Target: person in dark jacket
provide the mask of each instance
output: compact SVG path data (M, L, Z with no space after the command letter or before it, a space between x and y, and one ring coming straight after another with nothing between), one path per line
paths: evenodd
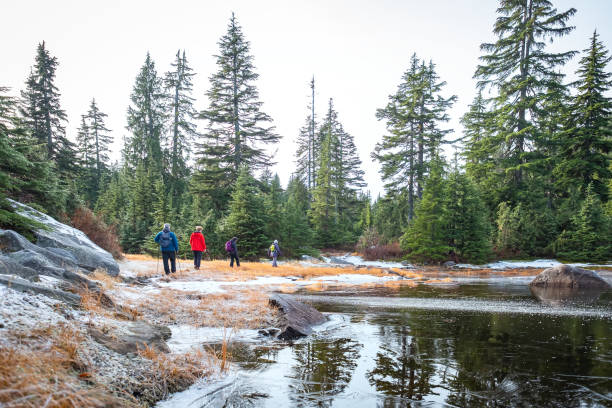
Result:
M230 241L231 249L229 252L230 258L230 267L233 267L234 261L235 259L236 263L236 267L240 267L240 263L238 255L237 247L236 243L237 239L237 237L233 237Z
M160 249L162 253L164 269L166 275L170 275L170 272L175 273L176 271L176 254L179 250L178 241L176 236L170 229L170 224L165 223L163 229L163 230L156 235L154 241L160 245ZM168 261L171 261L171 270L169 267Z
M271 255L273 259L272 267L278 267L277 262L277 257L281 255L281 251L279 245L278 240L275 240L273 243L273 250L271 251Z
M202 233L202 226L195 226L195 232L191 234L190 241L191 248L193 252L194 258L194 269L199 270L201 262L203 252L206 252L206 247L205 238Z

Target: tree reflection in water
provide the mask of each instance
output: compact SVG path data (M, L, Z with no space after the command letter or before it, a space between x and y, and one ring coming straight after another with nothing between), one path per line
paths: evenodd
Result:
M343 391L350 381L360 355L361 345L355 341L347 338L341 338L329 342L313 341L293 345L293 351L296 362L292 369L290 388L291 399L299 405L306 402L309 406L313 405L324 407L331 406L334 396Z
M375 359L375 367L366 374L367 379L376 390L386 396L383 400L383 407L403 407L408 405L410 401L422 400L424 395L432 395L430 380L435 371L434 367L428 359L424 358L425 351L420 348L427 348L426 344L419 342L415 336L411 336L409 330L405 325L397 327L381 327L381 333L380 337L383 342Z

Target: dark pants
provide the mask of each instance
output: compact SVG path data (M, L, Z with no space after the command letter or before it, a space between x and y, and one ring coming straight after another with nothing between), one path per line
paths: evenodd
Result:
M165 273L167 276L170 272L170 268L169 267L168 260L172 261L171 262L171 272L174 273L176 272L176 255L174 251L162 251L163 264Z
M197 269L198 268L200 267L203 251L193 251L194 259L194 265Z
M234 261L235 259L236 263L237 268L238 267L240 266L240 262L238 256L239 255L235 252L230 252L230 267L233 267Z

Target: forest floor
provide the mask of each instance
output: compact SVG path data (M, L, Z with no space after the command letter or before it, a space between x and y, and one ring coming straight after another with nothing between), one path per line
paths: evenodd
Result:
M271 292L293 293L300 290L313 291L370 287L398 290L406 286L429 285L454 285L459 279L504 276L528 277L537 275L542 269L522 268L503 270L482 268L444 269L437 267L419 267L393 268L300 262L282 262L274 269L269 262L243 262L239 268L230 268L227 261L202 261L201 270L195 270L191 261L181 260L174 275L164 276L161 260L141 255L128 255L120 263L121 273L113 279L104 273L96 272L86 277L98 282L103 291L114 303L113 307L106 306L100 294L82 294L82 307L74 309L41 295L35 296L3 288L0 298L0 384L0 407L149 406L173 393L184 389L199 379L214 376L226 369L231 359L227 352L227 343L261 336L257 330L276 326L277 311L269 305L268 297ZM132 322L138 320L168 327L172 335L166 340L170 353L149 348L127 355L116 353L93 339L92 330L102 333L111 341L123 335ZM201 347L215 342L222 347Z

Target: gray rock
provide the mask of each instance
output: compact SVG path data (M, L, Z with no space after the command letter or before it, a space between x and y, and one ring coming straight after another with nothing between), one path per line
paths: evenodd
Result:
M604 291L600 289L584 289L569 287L549 286L551 287L534 286L530 286L530 291L540 302L554 306L570 303L589 304L596 302Z
M274 294L270 296L269 301L272 306L276 307L281 311L280 324L281 329L278 338L282 340L291 340L306 336L312 333L312 326L320 324L327 320L325 316L312 307L297 301L286 295Z
M31 250L27 249L7 254L7 256L14 260L21 265L33 269L40 275L51 276L66 281L72 286L77 289L86 288L93 291L98 292L99 290L98 286L90 280L74 272L54 265L44 256Z
M167 326L163 326L151 324L144 321L136 321L132 322L124 322L125 327L122 328L122 332L105 333L99 329L91 326L88 331L92 338L99 343L118 353L123 354L136 353L146 347L150 347L160 352L167 353L171 351L165 341L171 337L171 331Z
M83 232L62 223L32 208L20 203L11 200L11 203L19 214L30 218L45 225L49 230L42 229L35 231L38 247L48 248L58 254L64 251L69 252L76 261L77 265L87 270L92 271L99 269L104 269L110 276L117 276L119 272L119 266L110 253L101 248L90 240Z
M609 284L595 272L590 270L568 265L559 265L545 270L538 275L529 285L531 287L542 287L547 288L551 287L564 288L587 289L594 289L605 290L610 288Z
M456 262L452 261L445 261L442 266L445 268L449 269L453 268L456 264Z
M11 253L24 250L28 250L39 254L45 258L54 266L74 271L78 270L77 264L69 257L62 256L61 254L51 250L37 246L29 241L24 237L16 232L11 230L4 230L0 229L0 251L6 253Z
M33 281L37 279L38 273L33 269L22 265L7 256L0 255L0 274L9 275L16 275L22 278Z
M337 257L334 256L330 257L330 263L342 265L353 265L353 264L340 257Z
M4 275L0 275L0 283L15 290L27 293L41 294L46 296L66 303L74 307L81 305L81 298L79 295L67 292L61 290L53 289L33 283L24 279L12 277Z

